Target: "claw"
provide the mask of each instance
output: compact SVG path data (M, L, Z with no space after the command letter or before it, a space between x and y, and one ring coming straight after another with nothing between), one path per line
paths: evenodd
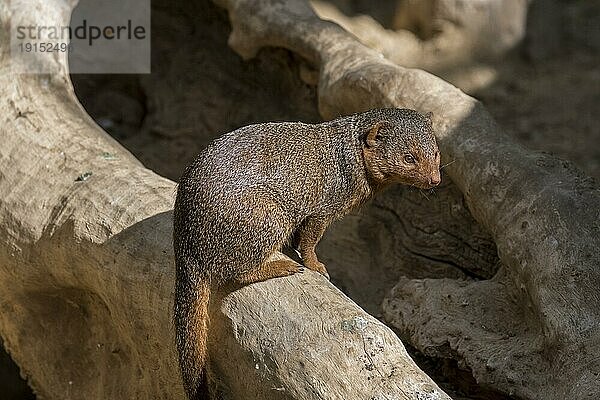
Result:
M330 280L330 277L328 273L324 264L318 261L314 262L304 263L307 268L319 273L329 280Z

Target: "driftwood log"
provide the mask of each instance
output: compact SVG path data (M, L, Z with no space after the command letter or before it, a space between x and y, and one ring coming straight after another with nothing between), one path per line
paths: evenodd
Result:
M4 344L39 397L51 399L78 398L183 398L174 348L172 313L174 267L171 245L171 212L175 184L147 169L94 123L75 98L64 56L48 66L53 73L39 75L15 74L7 51L9 10L3 4L0 9L2 22L0 78L2 124L0 154L0 252L1 332ZM223 398L254 399L390 399L449 399L413 362L394 332L369 315L318 274L307 273L287 279L279 279L251 286L227 295L212 314L210 359L214 390ZM67 2L39 1L18 21L13 14L12 24L60 26L67 24L71 10Z
M535 13L532 25L530 18L532 9L557 9L551 6L555 1L503 0L481 0L475 1L449 0L391 1L372 3L363 1L325 0L312 0L311 4L320 18L333 21L357 37L360 42L382 53L388 60L405 67L424 69L452 83L468 93L472 93L492 83L497 76L497 71L489 65L491 61L500 59L520 45L526 33L535 37L527 47L537 53L547 53L547 49L557 47L556 34L549 38L548 33L560 25L548 19L549 13Z
M471 371L479 384L527 399L594 398L600 396L597 380L600 350L598 276L599 199L597 187L568 164L546 155L528 152L505 137L480 104L447 83L424 72L400 68L359 43L336 25L319 20L305 2L255 1L219 1L228 10L233 28L229 44L244 58L252 57L264 46L283 47L305 58L318 72L319 109L324 118L380 106L398 106L433 112L447 173L447 184L428 201L418 192L400 188L388 192L360 214L352 216L331 230L321 248L336 283L373 313L381 314L404 338L428 356L454 359ZM0 4L0 88L2 125L0 129L0 293L0 333L8 350L41 398L182 398L170 323L173 280L170 217L175 184L149 171L93 123L75 98L64 59L57 59L54 75L16 75L8 68L8 7ZM319 276L309 274L257 284L229 294L214 305L210 348L212 388L224 398L361 398L449 398L411 361L397 337ZM28 18L45 25L67 22L72 8L60 0L40 1ZM447 276L443 279L406 279L417 277ZM343 268L353 263L363 268Z
M364 44L381 52L388 59L398 64L408 67L416 67L439 73L446 74L458 68L465 68L474 63L501 57L511 50L524 38L529 0L480 0L476 2L466 2L459 0L430 0L386 2L372 6L371 14L343 14L350 2L335 0L326 1L314 0L310 1L320 18L334 21L353 34Z
M600 375L600 297L597 287L600 277L600 192L597 186L568 163L543 154L529 152L508 139L477 101L439 79L422 71L405 69L386 61L380 54L361 45L336 25L319 20L307 5L282 6L280 2L222 1L229 10L233 28L229 44L243 56L252 57L261 46L283 46L302 55L319 67L319 108L325 118L378 106L398 106L433 112L441 150L446 162L454 162L444 170L460 191L472 215L492 237L497 247L500 267L492 279L472 282L461 280L404 280L399 283L383 305L384 317L417 347L429 355L454 358L470 369L478 382L508 394L530 399L594 398L600 396L600 389L596 377ZM395 212L399 223L412 217L400 211ZM252 11L254 19L243 18Z

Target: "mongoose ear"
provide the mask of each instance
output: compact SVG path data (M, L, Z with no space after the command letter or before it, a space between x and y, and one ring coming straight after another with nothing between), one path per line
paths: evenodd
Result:
M365 139L365 143L367 147L372 147L376 145L376 141L381 138L380 137L380 129L388 123L387 121L380 121L376 123L375 123L371 129L368 132Z
M433 124L433 112L430 111L425 114L425 116L428 121L430 126L434 125Z
M433 114L430 110L426 115L425 113L425 119L428 126L429 124L429 128L433 129Z

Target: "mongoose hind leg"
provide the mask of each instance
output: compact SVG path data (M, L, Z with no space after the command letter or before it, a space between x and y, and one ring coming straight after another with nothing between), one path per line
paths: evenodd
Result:
M296 263L291 260L285 259L271 260L269 259L257 268L236 277L237 282L243 285L259 282L274 278L290 276L304 271L304 267Z
M330 221L330 219L321 217L309 217L302 224L297 233L297 241L301 257L306 267L323 275L328 279L330 278L328 273L324 264L319 261L316 254L315 249Z

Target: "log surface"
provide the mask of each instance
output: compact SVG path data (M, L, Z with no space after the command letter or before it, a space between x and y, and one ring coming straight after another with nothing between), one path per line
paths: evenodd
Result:
M462 197L474 219L446 229L449 235L440 237L450 243L455 230L460 231L457 242L474 244L473 250L441 255L440 268L451 261L482 280L465 279L462 273L449 279L393 279L394 289L384 297L384 318L416 347L432 357L450 357L469 368L478 382L499 391L527 399L600 398L597 377L600 373L599 291L600 197L597 185L568 164L545 154L529 152L508 139L476 100L426 72L401 68L359 43L335 24L319 20L306 2L220 0L220 4L228 9L233 28L229 44L247 59L266 46L285 47L318 69L319 108L324 118L382 106L411 107L423 112L432 111L444 162L454 161L445 170L453 183L453 202ZM0 331L5 345L40 398L183 398L175 356L171 311L173 280L173 258L170 241L174 183L149 171L97 126L76 101L63 57L54 59L54 74L18 75L11 70L8 49L8 5L0 4L0 97L7 100L0 103L0 234ZM308 273L290 278L273 280L232 292L213 308L209 358L214 389L224 398L332 398L448 398L409 358L397 337L320 277ZM51 26L66 24L71 7L61 0L39 1L32 12L11 23ZM396 214L382 219L392 231L404 223L409 232L418 232L421 225L395 208L398 191L387 194L366 215ZM419 241L403 243L410 251L423 252L426 247ZM364 218L355 223L358 232L369 220ZM368 243L371 237L361 237L355 243Z
M5 4L0 6L0 98L8 100L0 103L0 143L0 333L7 349L40 399L135 398L171 399L184 398L178 370L172 319L174 276L171 223L175 184L147 169L93 122L76 100L68 73L66 59L59 57L47 65L54 73L39 75L23 75L11 70L7 41L10 12ZM210 375L220 398L353 399L450 399L411 360L399 339L389 329L361 309L321 276L308 273L298 276L261 283L231 293L215 307L210 339ZM34 1L30 11L9 22L24 25L63 26L69 19L71 6L59 0Z
M600 329L600 297L597 287L600 280L600 189L592 179L585 176L572 165L547 154L528 151L506 136L480 103L453 86L424 71L400 67L385 59L382 54L363 45L337 25L319 19L306 2L283 2L276 0L217 0L228 9L233 29L228 43L243 57L253 57L262 47L277 46L286 48L302 56L319 68L319 110L325 118L378 107L405 107L432 113L443 163L453 162L444 170L461 192L472 216L491 236L497 248L500 268L492 280L474 282L448 279L400 280L383 305L385 319L416 347L431 356L454 358L470 369L478 382L507 394L529 399L600 398L600 388L593 376L600 376ZM446 301L455 292L462 301Z

